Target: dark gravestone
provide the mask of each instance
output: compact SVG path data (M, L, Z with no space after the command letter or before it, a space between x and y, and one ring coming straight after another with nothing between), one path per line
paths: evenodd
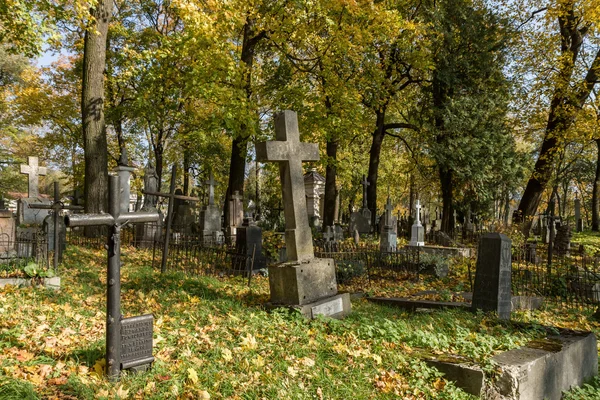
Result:
M54 233L55 235L54 222L55 219L53 215L49 215L44 219L43 226L43 230L46 234L47 240L48 251L53 253L55 245ZM59 238L58 242L59 250L59 260L62 260L62 254L66 247L66 228L63 218L58 218L58 230Z
M145 369L151 365L154 361L152 354L153 342L153 314L149 314L121 319L121 370L130 369L134 370Z
M472 305L473 309L480 309L484 311L496 311L500 319L510 319L511 305L511 241L507 236L497 233L487 233L480 239L477 262Z
M254 221L249 218L245 218L242 226L237 227L236 242L236 251L241 254L244 254L250 257L254 254L254 261L253 270L257 270L266 268L266 259L262 251L262 230ZM246 271L250 269L251 258L247 259Z

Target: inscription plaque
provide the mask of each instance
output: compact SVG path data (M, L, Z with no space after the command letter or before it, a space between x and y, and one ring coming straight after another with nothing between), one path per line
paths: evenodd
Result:
M337 299L315 306L311 308L313 319L317 315L321 315L328 316L333 315L339 313L343 311L343 303L342 298L337 298Z
M153 314L148 314L122 319L121 322L121 369L129 369L152 363L155 359L152 355L153 345Z

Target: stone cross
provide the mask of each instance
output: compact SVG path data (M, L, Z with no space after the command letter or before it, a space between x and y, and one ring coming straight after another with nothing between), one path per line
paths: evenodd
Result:
M391 205L391 201L389 196L388 196L385 208L385 226L388 227L392 227L393 225L392 216L393 206Z
M108 251L107 285L106 349L106 371L109 378L115 380L119 378L120 372L123 367L122 362L123 348L127 346L122 346L124 320L121 313L121 300L120 295L121 291L120 270L121 266L120 253L120 237L121 227L129 223L155 222L159 221L159 214L155 212L144 212L122 213L120 205L120 186L125 182L119 182L119 176L109 176L108 187L108 205L109 213L93 214L76 214L65 217L65 224L70 227L83 226L109 226L107 253ZM151 353L152 334L150 330L150 356L143 359L143 361L150 364L153 360ZM144 338L139 335L148 332L138 332L138 341ZM148 350L145 345L144 350Z
M416 209L416 219L415 224L417 225L421 225L421 221L420 219L421 215L420 214L422 206L421 205L419 200L417 199L415 207Z
M238 208L238 204L240 204L243 200L243 196L239 194L239 191L234 191L233 195L231 195L231 199L233 207L232 206L232 210L230 213L232 216L232 221L235 221L235 217L241 212L243 215L243 210L239 210Z
M361 183L363 187L363 209L367 208L367 187L371 185L370 184L367 179L365 175L363 175L363 179L362 179Z
M264 162L278 162L279 166L282 189L286 230L285 239L287 251L288 261L300 261L314 258L312 238L312 233L308 223L303 171L302 166L302 161L319 161L319 152L317 144L300 142L297 116L295 112L287 110L275 116L276 141L265 142L256 144L257 160Z
M21 174L26 174L29 176L28 185L28 198L34 198L39 197L39 176L45 176L47 172L46 167L40 167L38 163L38 157L28 157L28 165L21 165Z
M327 226L326 229L326 230L323 235L323 237L325 240L325 242L330 242L334 241L334 237L335 237L333 232L331 226Z
M64 205L60 200L60 192L59 181L54 181L54 201L52 205L42 204L29 204L29 207L35 209L49 209L53 210L54 236L54 249L53 268L56 274L58 265L60 252L59 216L60 211L65 209L74 210L83 210L83 206L71 205Z
M170 233L174 214L174 203L175 199L178 199L197 202L201 200L198 198L175 194L177 167L175 163L172 168L171 180L169 193L152 192L144 191L145 195L164 197L169 199L168 206L167 220L161 265L161 273L166 272L166 266L168 257Z
M211 171L209 178L210 179L204 183L209 186L209 201L208 205L214 205L214 194L215 182L214 177L212 172Z

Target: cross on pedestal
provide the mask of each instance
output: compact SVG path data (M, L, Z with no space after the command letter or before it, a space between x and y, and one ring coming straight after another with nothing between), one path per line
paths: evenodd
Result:
M47 172L46 167L40 167L38 163L38 157L28 157L28 165L22 165L20 170L21 174L25 174L29 176L28 183L28 198L35 198L39 196L39 176L45 176Z
M214 205L214 194L215 182L214 177L212 172L211 171L209 178L210 179L204 183L209 186L209 200L208 205Z
M416 203L415 207L416 209L416 219L415 224L417 225L421 225L421 216L420 214L422 206L421 205L419 200L417 200Z
M106 339L106 371L110 379L118 379L122 367L122 351L130 351L128 346L122 346L122 321L120 293L121 289L120 274L121 261L120 256L120 235L121 227L129 223L157 222L160 215L156 212L144 212L122 213L120 207L120 186L119 177L115 176L109 176L108 187L108 205L109 213L93 214L77 214L65 217L65 224L70 227L85 226L109 226L108 239L107 300ZM152 362L153 358L151 354L152 334L150 329L150 355L147 357L147 330L139 329L137 346L143 345L141 351L135 351L139 357L143 352L146 357L142 359L142 363L147 364ZM133 318L143 320L143 316ZM142 325L148 321L140 321ZM125 340L128 336L124 334Z
M166 265L168 257L169 241L174 213L174 200L178 199L196 202L201 200L198 198L175 194L177 166L174 164L172 168L171 180L169 193L143 191L143 194L168 198L169 199L168 204L167 221L161 265L161 273L166 272Z
M53 210L54 236L54 252L53 267L55 274L57 271L60 253L59 216L60 210L83 210L83 206L65 205L60 200L60 194L59 181L54 181L54 201L52 205L40 204L29 204L29 208L38 209L48 209Z
M370 184L367 179L365 175L363 175L363 179L362 179L361 183L363 187L363 209L365 209L368 207L367 204L367 187L371 185Z
M278 162L279 166L282 189L286 230L285 238L288 261L298 261L314 258L312 238L312 233L308 223L303 171L302 166L302 161L315 161L319 160L318 144L300 142L297 116L295 112L287 110L275 116L275 128L277 141L263 142L256 145L257 160L261 162Z

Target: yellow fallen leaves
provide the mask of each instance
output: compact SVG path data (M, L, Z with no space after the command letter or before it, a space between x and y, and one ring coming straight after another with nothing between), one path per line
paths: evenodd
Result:
M198 384L198 380L199 380L197 373L194 368L188 368L187 371L188 376L187 377L188 381L193 384L196 385Z
M241 348L244 350L249 350L256 349L257 345L257 343L256 339L252 335L248 333L244 338L242 338L241 344Z

